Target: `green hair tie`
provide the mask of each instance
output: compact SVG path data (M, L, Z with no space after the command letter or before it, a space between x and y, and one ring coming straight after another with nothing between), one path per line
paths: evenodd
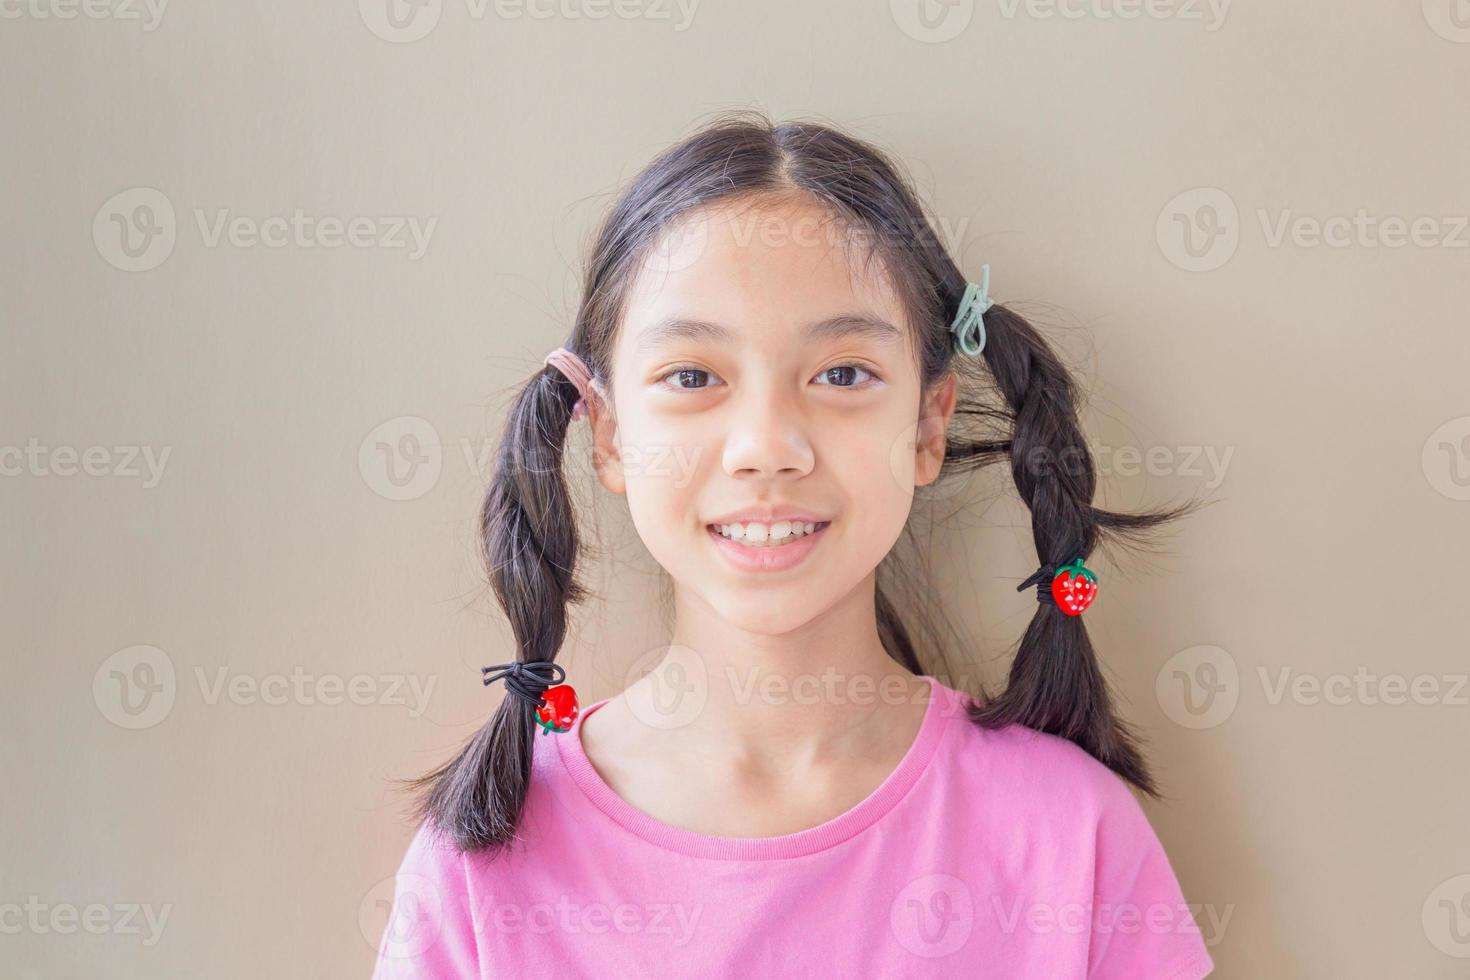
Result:
M983 314L991 308L993 301L988 295L989 277L989 265L981 266L981 283L978 287L974 282L968 282L954 319L949 329L954 336L954 347L958 352L972 356L978 356L986 344L986 335Z

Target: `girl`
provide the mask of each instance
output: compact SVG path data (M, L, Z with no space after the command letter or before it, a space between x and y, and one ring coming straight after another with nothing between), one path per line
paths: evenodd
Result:
M831 128L739 114L720 120L656 158L618 199L597 237L571 338L528 383L511 409L481 521L491 583L516 635L516 660L485 673L509 687L493 716L452 761L420 780L424 819L403 860L376 977L1103 977L1196 980L1214 967L1163 850L1128 785L1159 795L1132 734L1115 715L1082 619L1098 578L1083 562L1106 535L1126 540L1191 508L1132 516L1094 508L1095 470L1076 418L1074 382L1039 332L977 285L954 265L899 170L877 149ZM1004 460L1032 514L1038 602L1002 694L973 698L933 677L877 573L908 523L917 487ZM625 497L638 535L673 581L673 640L656 667L622 693L577 711L555 658L566 634L568 605L587 596L574 574L580 543L560 460L571 423L588 420L598 480Z

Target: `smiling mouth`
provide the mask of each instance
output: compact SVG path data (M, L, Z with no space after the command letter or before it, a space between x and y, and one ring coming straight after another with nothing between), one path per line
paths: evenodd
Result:
M759 550L773 550L806 540L830 526L831 521L811 522L799 522L781 521L769 525L753 523L744 525L740 524L721 525L713 524L706 525L707 531L717 538L748 548Z

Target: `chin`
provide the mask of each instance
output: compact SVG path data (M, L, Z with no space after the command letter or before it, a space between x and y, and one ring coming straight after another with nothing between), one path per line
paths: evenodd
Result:
M828 612L833 603L829 590L809 582L789 582L779 585L771 583L762 588L752 585L743 590L735 589L713 596L706 593L706 599L717 615L732 627L752 635L777 637L799 631Z

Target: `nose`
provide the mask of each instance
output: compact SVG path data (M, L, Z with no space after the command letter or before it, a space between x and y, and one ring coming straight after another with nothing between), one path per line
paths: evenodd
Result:
M798 478L811 472L814 462L814 450L806 434L803 420L788 404L767 394L745 400L743 404L733 406L733 423L724 444L722 461L725 472L735 478Z

